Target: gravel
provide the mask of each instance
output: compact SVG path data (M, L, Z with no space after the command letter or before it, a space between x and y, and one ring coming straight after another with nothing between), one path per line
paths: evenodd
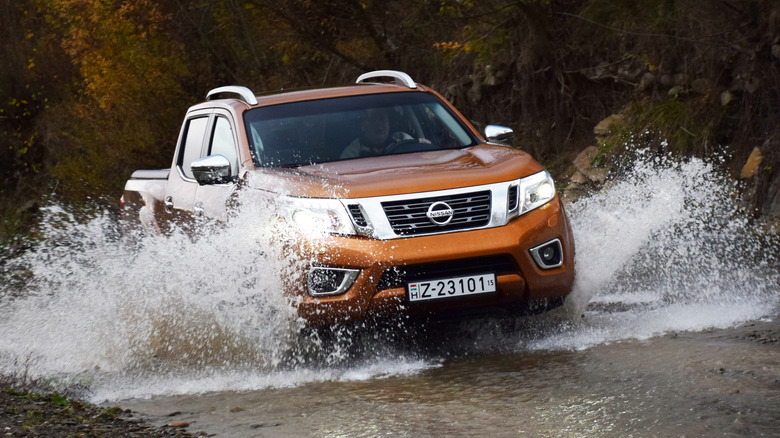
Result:
M210 436L204 432L189 432L184 429L189 425L185 423L172 424L159 427L152 426L135 417L133 412L116 407L108 408L97 407L88 403L75 400L69 400L55 393L47 395L43 395L6 386L0 392L0 437L161 437L189 437Z

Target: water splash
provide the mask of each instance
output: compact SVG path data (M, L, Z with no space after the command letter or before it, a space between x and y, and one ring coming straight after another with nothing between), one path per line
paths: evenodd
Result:
M413 343L402 333L420 329L400 320L367 332L335 331L326 349L316 336L302 336L294 308L281 291L285 281L294 280L301 262L285 251L286 232L277 226L274 204L242 192L241 209L227 224L197 224L207 230L194 237L180 230L166 236L117 233L117 222L107 213L85 221L58 206L49 206L41 226L42 239L23 255L7 262L25 275L5 275L0 290L0 372L48 380L56 387L85 387L93 401L222 390L246 390L327 380L357 380L412 373L442 365L442 357L455 354L546 349L579 349L630 338L644 339L671 331L724 327L776 313L779 280L777 242L754 230L739 207L734 182L716 170L716 166L695 158L683 161L638 150L625 170L600 192L575 202L569 209L577 245L575 289L565 310L507 321L482 320L449 327L447 333L420 333L430 337Z
M572 315L584 315L583 319L572 318L574 328L526 343L527 348L583 348L607 342L631 338L644 339L671 331L729 327L742 322L776 314L780 295L780 263L777 238L751 223L740 205L737 184L712 164L699 159L680 160L639 148L626 170L605 189L574 204L571 213L577 248L576 264L577 276L569 304Z
M29 271L31 280L26 284L23 297L6 300L0 310L4 317L0 323L0 353L4 372L14 372L13 366L24 366L28 376L67 376L67 382L93 385L92 380L115 375L149 375L229 368L271 369L283 360L284 345L290 341L298 322L288 300L279 292L283 287L283 275L296 262L280 253L280 246L270 244L269 209L255 204L255 208L235 221L236 228L202 225L211 229L195 238L179 230L167 236L132 233L119 238L114 231L116 223L106 214L82 224L60 207L47 208L42 228L43 240L15 263ZM245 230L240 237L233 229Z

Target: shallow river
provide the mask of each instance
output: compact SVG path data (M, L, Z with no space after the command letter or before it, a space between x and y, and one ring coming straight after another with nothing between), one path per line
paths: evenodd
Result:
M54 389L79 394L94 402L134 409L158 424L188 422L190 432L204 431L221 436L734 436L780 435L780 346L777 341L780 280L777 238L760 232L741 212L735 197L735 183L698 159L682 162L638 151L625 172L615 176L603 191L568 205L577 244L575 288L565 307L544 315L431 326L402 322L366 330L334 332L328 342L300 334L293 309L278 292L292 262L277 244L279 231L270 226L269 206L251 202L228 223L193 240L184 234L121 238L115 232L116 222L107 213L84 221L60 206L49 207L41 228L42 240L22 255L2 258L0 277L0 373L48 381Z
M340 379L247 391L221 391L203 394L123 401L120 406L138 411L158 425L187 422L191 432L205 431L220 436L275 436L354 437L399 436L422 437L457 436L540 436L555 437L590 436L778 436L780 430L780 343L759 341L766 331L780 336L779 323L762 322L737 329L709 331L705 333L667 335L647 341L625 341L578 351L546 351L480 354L447 359L427 369L372 377L344 376Z

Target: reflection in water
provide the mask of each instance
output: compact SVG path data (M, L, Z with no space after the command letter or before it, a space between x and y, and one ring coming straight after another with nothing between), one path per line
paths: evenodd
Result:
M760 370L778 356L752 348L731 350L734 356L724 357L717 345L678 337L657 338L651 342L627 341L581 351L544 351L472 355L445 360L440 366L410 374L375 377L368 380L326 381L304 383L288 388L271 387L258 391L213 393L197 397L185 396L146 401L132 399L121 404L169 423L172 406L184 413L176 420L195 421L209 432L227 436L257 436L257 426L272 436L308 436L325 437L348 436L517 436L709 436L729 433L744 436L770 435L780 429L775 414L780 407L771 386L777 374L757 371L739 381L725 380L717 369L711 372L706 368L723 359L744 369ZM229 411L236 406L244 409L238 413Z

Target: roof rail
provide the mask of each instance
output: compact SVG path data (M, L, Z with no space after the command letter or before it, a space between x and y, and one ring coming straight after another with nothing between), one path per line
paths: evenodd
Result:
M222 87L216 88L209 91L206 97L206 100L212 100L212 97L218 94L227 93L237 94L242 98L240 99L250 105L257 105L258 103L257 99L255 95L251 90L246 87L240 86L224 86Z
M413 79L407 74L403 72L392 70L379 70L377 71L368 72L360 75L356 81L358 84L368 80L383 77L389 77L394 79L394 82L398 83L412 89L418 88Z

